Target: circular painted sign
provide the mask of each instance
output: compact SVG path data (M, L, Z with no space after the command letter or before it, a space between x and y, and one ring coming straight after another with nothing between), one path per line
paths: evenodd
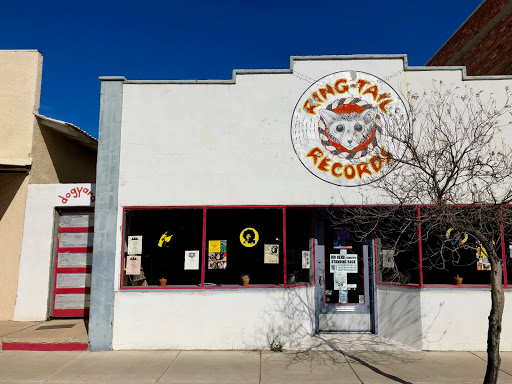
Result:
M305 91L296 105L291 122L291 139L296 153L303 165L314 175L327 182L341 186L357 186L370 183L383 176L392 169L393 158L400 154L398 145L391 140L391 133L396 131L403 124L408 124L406 108L398 93L385 81L367 73L354 71L343 71L328 75L318 80Z
M252 247L256 245L258 243L259 239L259 235L257 231L253 228L245 228L240 234L240 242L246 247Z

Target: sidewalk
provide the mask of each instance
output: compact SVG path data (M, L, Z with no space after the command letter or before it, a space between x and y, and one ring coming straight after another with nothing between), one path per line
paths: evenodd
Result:
M278 353L266 351L164 351L54 352L0 351L0 383L98 383L118 384L125 383L149 384L158 383L366 383L451 383L482 383L485 371L485 353L461 352L381 351L335 351L309 350ZM512 352L503 352L502 357L502 370L499 383L512 383Z

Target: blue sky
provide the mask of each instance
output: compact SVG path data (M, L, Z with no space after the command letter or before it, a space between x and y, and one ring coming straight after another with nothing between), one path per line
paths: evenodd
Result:
M232 69L259 69L288 68L290 55L372 54L408 54L409 65L424 65L479 4L482 0L376 1L266 1L249 2L213 1L95 1L20 1L4 2L0 16L0 49L39 49L43 55L43 77L40 114L73 123L96 137L98 132L100 88L98 76L121 75L129 79L231 79Z

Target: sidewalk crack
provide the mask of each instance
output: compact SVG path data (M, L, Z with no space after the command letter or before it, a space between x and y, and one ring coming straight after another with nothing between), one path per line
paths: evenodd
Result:
M181 353L181 351L180 349L174 359L170 362L168 366L164 371L158 378L155 382L155 384L158 383L163 376L168 370Z
M85 353L81 356L72 360L65 364L59 369L55 372L49 375L49 377L43 382L46 383L53 377L61 372L69 366L79 360L91 353L91 351L84 351L87 353Z
M345 359L351 369L360 382L361 384L365 384L363 382L352 366L344 352L341 349L340 351L341 353Z
M474 352L470 351L468 352L471 354L472 354L478 358L482 360L486 363L487 363L487 360L483 358L482 357L475 354ZM507 372L501 368L501 363L500 366L500 371L510 376L512 376L512 374L511 374Z
M260 349L259 354L260 359L259 376L259 384L263 383L262 382L262 352Z

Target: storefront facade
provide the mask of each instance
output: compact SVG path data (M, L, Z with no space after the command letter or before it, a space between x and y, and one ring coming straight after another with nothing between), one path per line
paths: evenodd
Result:
M486 324L490 303L489 288L476 284L463 289L437 283L427 287L421 267L411 276L388 282L383 270L382 247L375 238L356 239L349 225L335 223L344 207L387 203L375 193L370 201L362 196L372 196L372 181L387 174L394 153L400 150L386 134L386 127L408 118L403 94L431 91L433 79L456 85L471 85L490 92L501 93L512 80L465 79L461 68L408 68L405 55L383 56L292 57L290 70L235 71L233 81L129 81L121 77L102 78L102 89L91 303L90 343L92 350L123 349L243 349L268 348L268 337L278 335L289 348L316 332L374 332L421 349L485 349ZM503 326L502 349L512 349L512 327ZM408 257L421 263L422 243ZM512 315L505 310L504 325ZM477 314L470 317L459 314L463 311Z

